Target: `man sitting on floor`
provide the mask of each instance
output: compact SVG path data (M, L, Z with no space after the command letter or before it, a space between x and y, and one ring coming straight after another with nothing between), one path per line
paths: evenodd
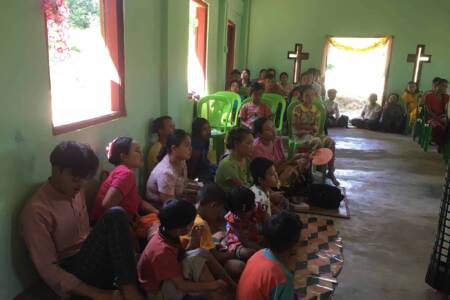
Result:
M110 208L97 222L95 227L91 231L83 190L83 186L87 179L95 175L99 162L97 156L89 146L68 140L55 147L50 156L52 171L51 177L33 196L26 204L21 215L21 228L24 239L32 260L42 279L62 298L67 298L71 296L80 296L95 300L108 299L128 299L144 300L138 290L136 264L128 222L128 218L124 210L118 207ZM114 283L118 284L120 291L116 289Z
M380 105L376 103L377 101L377 95L372 93L369 97L369 104L365 105L361 114L361 118L356 118L351 120L351 124L356 127L362 129L367 129L374 130L378 129L379 121L382 109Z

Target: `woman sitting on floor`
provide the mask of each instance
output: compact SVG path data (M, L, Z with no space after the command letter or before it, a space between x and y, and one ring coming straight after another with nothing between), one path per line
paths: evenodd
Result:
M211 136L211 128L207 119L202 118L198 118L193 121L192 126L192 130L191 134L192 138L192 153L191 158L187 161L188 175L190 179L198 179L202 182L209 182L214 181L214 176L218 166L211 164L208 158L210 138Z
M399 95L395 93L391 93L388 98L386 103L384 106L381 118L380 125L382 130L386 132L393 133L403 133L405 126L405 112L403 108L399 102Z
M273 121L267 118L258 118L254 124L254 131L256 138L253 143L253 150L252 154L253 158L260 157L266 158L274 162L276 170L280 177L280 181L283 183L287 183L292 175L296 175L306 170L309 163L309 153L300 153L289 159L286 158L282 139L277 136Z
M91 220L96 221L102 216L107 209L116 206L122 207L126 212L130 221L135 221L139 216L139 209L145 213L158 212L158 210L149 203L143 200L140 196L138 192L134 170L143 167L143 162L142 153L139 145L136 141L129 137L120 137L115 139L109 144L107 156L110 163L112 163L115 167L110 173L106 180L102 183L96 197L95 205L91 215Z
M250 130L244 127L239 127L237 128L233 128L228 134L226 145L230 152L230 154L222 160L219 164L215 179L217 184L227 191L229 191L233 185L243 186L249 188L251 187L253 183L249 168L250 161L252 153L253 136Z
M316 97L316 93L311 86L308 86L303 89L302 98L302 103L298 104L294 109L292 118L293 122L293 133L299 147L300 148L304 148L308 150L308 152L313 152L319 148L325 147L331 149L335 154L335 143L330 137L319 134L319 125L320 121L318 108L312 104L314 97ZM334 162L334 154L332 159L328 164L328 170L327 177L331 179L334 185L340 185L334 174L335 169Z
M190 201L194 198L198 188L197 184L188 180L187 173L187 168L186 161L191 157L192 151L191 140L188 134L182 130L178 129L168 136L166 144L159 155L161 160L152 172L147 181L146 196L156 207L162 207L166 201L175 197L185 198Z

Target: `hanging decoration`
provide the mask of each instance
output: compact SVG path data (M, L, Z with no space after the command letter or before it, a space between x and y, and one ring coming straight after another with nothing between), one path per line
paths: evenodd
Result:
M49 54L51 59L55 59L61 61L67 59L70 55L70 49L68 46L67 41L68 37L67 34L69 27L68 19L69 13L64 1L65 0L42 0L42 8L46 20L48 40Z
M330 44L335 47L339 49L348 51L357 52L367 52L377 48L385 45L389 41L389 37L383 37L374 42L374 43L367 46L361 47L356 47L348 45L346 45L338 41L338 39L334 38L330 38Z

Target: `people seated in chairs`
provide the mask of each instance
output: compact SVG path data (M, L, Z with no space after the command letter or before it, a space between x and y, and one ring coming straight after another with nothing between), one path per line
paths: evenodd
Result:
M241 89L241 84L239 80L235 80L231 81L228 89L229 91L234 92L239 94L239 93Z
M146 197L155 207L160 208L168 200L177 197L192 201L195 197L198 187L196 183L188 179L186 161L190 159L192 152L191 140L189 134L182 130L178 129L171 134L167 138L166 146L162 149L159 157L160 161L149 176L146 187Z
M267 70L265 69L261 69L259 72L258 78L254 80L254 82L252 83L258 82L256 83L264 84L264 80L266 76L267 72Z
M406 114L402 106L399 101L399 95L395 93L391 93L388 97L383 109L380 121L380 127L382 131L392 133L403 133L405 128L405 120Z
M313 100L316 95L315 90L310 86L304 88L303 92L301 96L302 101L293 109L292 122L292 129L293 135L299 148L307 149L307 152L312 152L319 148L325 147L330 149L335 153L335 143L330 137L320 134L320 122L319 109L313 105ZM328 164L328 170L327 177L330 178L335 185L340 185L334 174L335 169L334 162L334 154L332 159Z
M283 90L278 84L272 74L273 73L268 73L265 78L264 82L265 90L266 93L272 93L282 95L284 95L284 91Z
M382 112L382 108L377 102L377 94L374 93L369 96L369 104L366 104L363 109L361 114L361 118L356 118L351 120L351 124L356 127L361 129L365 129L376 130L379 128L379 120Z
M432 127L432 139L438 146L438 151L441 152L445 143L446 126L446 113L445 108L449 101L449 95L447 94L448 84L448 80L444 79L440 79L437 86L436 92L432 93L428 93L425 97L424 102L426 110L427 121Z
M270 107L265 103L261 99L264 92L264 86L258 83L253 83L250 87L250 92L251 102L243 104L239 113L239 123L247 128L252 129L253 123L257 118L264 117L272 117L272 111Z
M32 197L26 204L21 214L21 230L31 258L40 276L51 289L61 298L66 299L72 296L79 296L90 299L125 299L142 300L146 299L139 293L135 259L129 227L129 219L126 212L121 207L113 207L106 210L94 227L90 228L83 187L87 180L96 174L99 163L97 156L89 146L71 141L65 141L56 146L50 155L52 169L50 178Z
M107 157L110 163L116 167L108 174L110 175L103 181L97 193L94 207L90 215L92 221L97 221L109 208L118 206L124 209L131 223L135 221L139 218L140 211L145 214L158 212L158 210L149 203L141 198L138 192L134 170L143 167L143 162L142 153L139 145L136 141L129 137L118 137L111 142L107 149Z
M246 69L243 69L241 73L241 89L239 93L243 99L247 98L249 95L249 88L251 83L250 79L251 74L250 70Z
M217 169L217 166L211 163L208 157L210 142L211 132L211 128L207 119L201 118L196 118L192 124L191 139L192 149L192 153L190 158L187 162L188 177L193 180L197 179L202 182L209 182L214 181L215 173Z
M215 180L224 190L229 191L232 186L242 186L250 188L253 183L249 168L252 152L253 140L253 136L250 130L244 127L238 127L230 130L226 142L226 147L230 151L229 155L220 161L216 174Z
M293 85L289 82L289 77L287 73L286 72L282 72L279 77L279 81L280 80L278 84L281 88L283 92L283 96L286 97L287 97L292 90L293 89Z
M338 103L335 101L337 94L337 90L335 89L329 89L327 92L328 98L325 102L326 111L327 113L326 122L326 126L327 128L338 127L343 127L348 128L348 122L349 120L347 116L341 115L340 115Z
M405 104L406 110L407 115L409 119L409 124L406 124L412 127L415 122L417 117L417 113L419 105L421 105L420 100L421 102L421 92L418 90L417 85L414 81L410 81L407 87L403 93L401 97Z
M170 116L161 116L154 120L151 126L151 130L150 131L158 136L158 139L150 148L147 155L147 171L149 175L153 169L157 164L159 162L158 157L160 153L162 148L166 143L167 136L169 136L175 129L175 125Z

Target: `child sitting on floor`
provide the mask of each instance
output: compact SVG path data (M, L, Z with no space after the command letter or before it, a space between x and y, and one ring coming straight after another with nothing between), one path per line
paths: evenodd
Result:
M181 237L181 241L186 246L186 250L191 250L201 248L208 251L212 257L208 257L210 261L210 268L220 275L219 278L223 279L231 286L236 287L236 283L230 278L229 273L233 278L238 279L245 265L242 261L235 259L235 255L226 251L220 244L216 245L213 239L213 233L220 232L223 228L225 211L224 206L227 200L227 194L217 184L211 183L201 188L197 197L197 215L194 221L194 228L198 228L201 234L195 238L193 229L186 235Z
M240 124L245 126L251 129L254 121L258 118L263 117L272 118L272 112L270 108L266 103L262 102L261 98L264 92L264 85L257 83L253 83L250 87L249 93L252 101L243 105L240 110L239 117Z
M280 183L278 177L273 161L262 157L257 157L250 163L250 170L253 178L254 184L250 189L252 190L255 195L256 209L258 213L262 213L264 220L268 219L273 213L275 214L281 211L284 207L284 198L281 193L272 191L272 189L280 188Z
M161 224L158 233L155 234L147 245L138 263L138 270L139 280L142 286L146 291L150 299L163 299L180 300L190 294L197 293L207 294L210 299L225 299L219 293L226 290L227 284L222 280L215 280L210 270L207 265L207 259L197 255L191 254L183 249L180 240L180 236L187 234L191 229L197 213L194 205L186 201L173 199L168 201L164 207L160 210L159 217Z
M249 189L241 186L237 186L232 189L230 193L229 204L229 211L225 216L227 233L223 241L230 252L235 254L236 258L245 261L251 257L257 250L261 249L259 233L255 211L256 206L255 201L255 194Z
M178 129L167 137L167 141L165 146L160 153L161 160L153 170L148 179L146 189L146 198L150 201L157 207L161 207L166 200L176 197L181 197L191 201L192 196L196 194L198 190L198 184L188 180L187 173L187 168L186 161L191 158L192 151L191 140L189 134L182 130Z
M139 209L145 213L158 212L158 210L149 203L143 200L140 196L138 192L134 170L143 166L143 160L141 150L139 145L136 141L129 137L118 137L109 144L107 154L108 159L115 167L110 173L106 180L102 183L96 197L94 208L91 214L91 220L95 221L99 219L104 213L108 209L115 206L119 206L123 208L131 221L136 221L139 217Z
M348 128L348 123L349 119L347 116L341 115L340 115L338 103L335 101L337 94L337 90L335 89L329 89L327 92L328 98L325 102L327 116L326 117L326 126L327 128L338 127L343 127Z
M249 129L241 127L231 129L228 135L226 145L230 152L231 153L220 162L217 170L215 180L221 187L227 191L229 191L232 186L240 186L249 187L253 184L249 169L250 159L252 151L253 137Z
M147 155L147 173L150 174L153 169L157 164L159 160L158 159L159 154L162 148L166 143L167 137L175 130L175 126L170 116L162 116L154 120L151 128L151 132L158 135L158 139L150 148Z
M239 282L236 300L290 300L295 299L294 286L294 275L291 267L297 258L297 250L301 232L302 224L297 215L286 212L282 212L273 216L265 224L263 228L263 234L268 247L259 251L249 259Z

